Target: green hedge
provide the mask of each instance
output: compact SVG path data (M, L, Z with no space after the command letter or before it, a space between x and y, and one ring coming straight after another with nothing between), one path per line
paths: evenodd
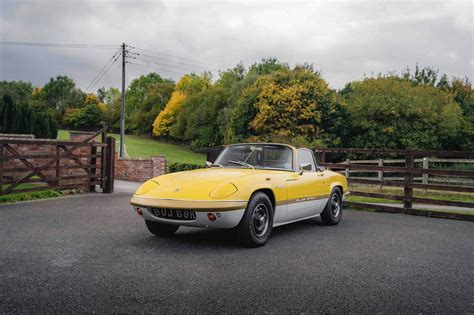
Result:
M200 165L188 163L170 163L167 168L168 173L170 173L184 171L202 168L205 166L201 165Z

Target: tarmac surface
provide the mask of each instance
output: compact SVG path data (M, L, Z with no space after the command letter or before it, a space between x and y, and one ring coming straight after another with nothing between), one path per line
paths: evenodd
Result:
M90 194L0 206L0 313L84 313L99 312L194 313L249 312L253 313L312 312L362 312L403 313L407 312L474 313L474 223L405 215L345 210L341 224L332 227L324 226L317 220L309 220L277 228L265 247L254 249L244 248L236 241L233 232L224 230L207 230L181 227L174 236L167 238L155 237L147 231L142 218L132 212L129 202L131 194L122 192L113 194Z

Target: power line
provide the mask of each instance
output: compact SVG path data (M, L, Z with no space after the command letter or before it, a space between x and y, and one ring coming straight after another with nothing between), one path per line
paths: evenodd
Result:
M122 54L121 52L113 61L114 62L110 63L107 67L107 65L103 68L108 67L103 71L103 73L101 69L102 74L96 79L94 84L86 89L86 92L88 92L88 90L92 90L102 78L108 71L112 66L118 59ZM109 63L111 61L109 60L107 63ZM90 83L94 82L94 80ZM100 75L100 72L99 73Z
M170 57L177 59L185 60L191 62L199 64L206 65L209 67L213 67L217 69L223 68L221 66L217 65L215 65L192 59L181 57L163 53L156 51L140 48L136 48L136 49L148 52L153 53L157 55L165 56Z
M178 74L182 75L184 73L180 72L174 71L160 68L147 65L145 65L128 61L126 62L129 64L136 65L140 66L157 70L166 72Z
M190 63L186 63L177 61L170 59L150 55L141 53L136 53L140 56L141 56L156 60L162 60L168 62L169 62L180 65L188 66L205 70L212 71L216 71L220 70L218 68L214 68L202 66L198 65L194 65Z
M161 66L163 66L180 70L188 71L193 72L196 70L192 70L188 68L179 67L165 64L153 61L143 59L139 58L133 58L135 59L143 62L152 63Z
M61 48L68 48L91 49L116 49L120 46L118 45L107 45L99 44L95 45L89 44L80 44L60 43L56 43L34 42L28 42L6 41L0 41L1 46L2 45L6 45L27 46L38 47Z
M102 73L113 59L115 58L120 51L121 50L117 50L115 53L107 62L99 72L89 84L85 90L87 92L92 85Z

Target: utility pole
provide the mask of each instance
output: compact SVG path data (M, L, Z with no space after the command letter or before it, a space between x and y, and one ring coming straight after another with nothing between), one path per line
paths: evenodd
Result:
M124 42L122 45L122 90L121 97L120 118L120 147L119 154L120 158L124 158L124 141L125 119L125 75L126 53L126 45Z

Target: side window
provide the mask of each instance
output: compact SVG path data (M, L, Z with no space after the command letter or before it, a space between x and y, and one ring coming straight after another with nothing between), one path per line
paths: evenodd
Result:
M312 152L310 150L306 149L298 149L297 154L297 167L298 167L302 164L309 163L311 166L311 170L312 172L316 171L316 167Z

